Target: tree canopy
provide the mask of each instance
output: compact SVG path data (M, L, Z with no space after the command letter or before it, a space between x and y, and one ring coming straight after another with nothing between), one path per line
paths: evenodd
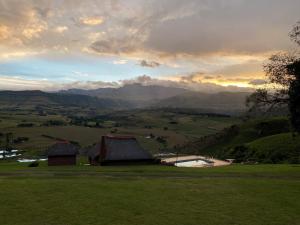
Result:
M275 106L282 105L288 105L290 113L290 117L292 125L295 131L300 132L300 56L299 49L297 49L293 52L280 52L271 56L268 61L264 66L264 70L266 74L268 81L268 88L260 89L256 90L253 94L248 97L247 101L247 105L251 111L252 109L263 108L269 110ZM298 48L300 45L300 21L295 24L293 28L289 34L291 40L295 42Z

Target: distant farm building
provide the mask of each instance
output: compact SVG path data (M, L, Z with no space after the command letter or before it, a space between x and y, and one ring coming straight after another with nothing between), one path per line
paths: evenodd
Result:
M78 154L78 150L76 146L71 144L68 142L59 142L48 148L47 152L48 158L48 164L49 166L68 165L76 165L76 155Z
M154 163L154 159L151 154L140 146L137 141L135 137L121 136L103 136L100 143L96 144L89 152L88 157L89 155L89 161L91 165L99 165L120 164L143 163Z

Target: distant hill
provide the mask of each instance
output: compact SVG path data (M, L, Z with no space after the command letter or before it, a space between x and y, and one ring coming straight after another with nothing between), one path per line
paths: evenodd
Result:
M79 94L91 96L95 96L99 98L104 98L117 99L130 102L137 107L166 108L183 108L206 109L206 111L211 111L215 113L222 112L239 112L245 110L245 101L249 93L243 92L223 92L212 94L191 91L181 88L167 87L156 85L144 86L140 84L131 84L118 88L101 88L92 90L74 89L64 90L59 93L75 94Z
M47 107L56 106L61 106L66 107L70 106L109 109L122 109L145 108L162 108L201 109L201 112L214 113L221 114L219 113L232 114L245 110L245 100L248 93L232 93L226 92L211 94L190 91L185 89L159 86L143 86L139 84L134 84L116 88L104 88L92 90L74 89L67 90L54 93L43 92L38 90L32 91L0 91L0 103L2 107L26 107L43 106Z
M134 107L131 103L125 101L113 99L92 97L90 96L75 94L51 93L44 92L40 91L0 91L0 103L1 107L26 107L45 106L49 107L50 106L59 106L66 107L70 106L83 107L89 107L109 109L127 108Z
M223 92L212 94L203 93L197 92L191 92L180 95L161 100L152 106L158 107L181 108L197 108L210 109L215 111L219 110L223 112L230 111L244 111L246 108L245 104L246 98L250 93L245 92Z
M188 90L182 88L168 87L160 86L156 85L144 86L140 84L130 84L117 88L102 88L90 90L76 89L63 90L59 93L75 94L79 94L99 97L100 98L105 98L120 99L133 102L142 106L147 105L158 100L164 99L183 94L189 92Z

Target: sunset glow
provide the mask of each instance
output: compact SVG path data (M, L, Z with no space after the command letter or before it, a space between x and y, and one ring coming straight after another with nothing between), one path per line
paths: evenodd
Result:
M296 0L281 1L277 0L249 1L202 1L194 0L182 1L164 0L138 1L134 0L126 1L111 0L99 1L81 1L77 0L59 1L5 1L0 1L0 81L9 80L10 87L1 84L0 89L20 89L20 83L24 83L24 89L36 89L35 85L29 85L33 82L40 84L41 89L45 90L69 87L81 87L83 83L91 83L100 81L107 86L122 85L125 81L140 82L139 77L146 76L152 78L151 84L161 81L177 82L180 87L183 81L186 88L203 91L206 84L216 86L216 90L231 87L250 89L264 84L264 74L261 66L271 54L277 51L287 51L293 49L288 33L293 24L299 19L300 2ZM85 88L96 88L102 85L90 85Z

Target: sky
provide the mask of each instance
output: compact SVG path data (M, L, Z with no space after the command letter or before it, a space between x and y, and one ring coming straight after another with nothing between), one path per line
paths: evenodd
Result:
M10 0L0 0L0 90L38 90L53 91L72 88L94 89L104 87L118 87L125 84L138 83L145 85L161 85L187 88L193 90L207 92L252 90L265 84L265 77L262 66L271 55L279 51L292 51L295 47L289 38L288 33L300 18L300 0L157 0Z

